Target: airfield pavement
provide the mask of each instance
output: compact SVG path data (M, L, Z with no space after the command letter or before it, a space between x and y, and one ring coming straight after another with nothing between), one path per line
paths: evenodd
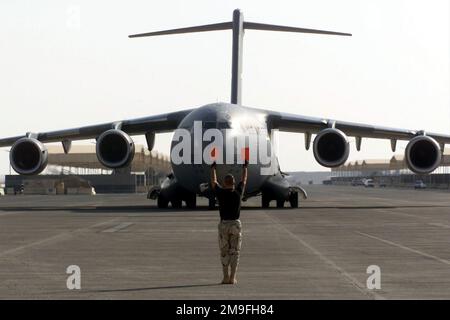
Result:
M298 209L260 209L260 198L250 199L242 208L243 242L237 285L220 285L221 273L217 236L218 211L207 211L206 202L199 200L200 208L196 211L167 209L162 211L143 195L49 196L18 195L0 197L0 299L412 299L450 298L450 191L444 191L334 186L306 186L310 199L301 202ZM68 290L66 268L71 265L78 265L81 271L81 290ZM366 269L372 265L379 266L381 273L381 289L368 289L366 283L369 276Z

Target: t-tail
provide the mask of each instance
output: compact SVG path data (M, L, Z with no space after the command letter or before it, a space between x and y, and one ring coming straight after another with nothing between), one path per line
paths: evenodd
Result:
M243 13L239 9L235 9L233 13L233 19L231 22L227 22L205 25L166 30L139 34L135 34L128 36L132 38L165 35L189 33L225 30L232 30L232 70L231 93L231 104L241 105L242 73L243 39L245 29L272 31L291 32L302 33L306 33L326 35L351 36L349 33L345 33L321 30L294 27L257 23L244 21Z

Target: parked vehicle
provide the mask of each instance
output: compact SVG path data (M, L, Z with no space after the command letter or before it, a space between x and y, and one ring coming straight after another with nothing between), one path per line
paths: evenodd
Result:
M364 185L364 184L363 180L359 179L353 179L351 185L354 186L360 186Z
M425 183L421 180L416 180L414 186L415 189L426 189L427 187Z
M367 179L364 181L364 185L366 188L369 187L373 188L375 185L373 179Z
M25 193L24 192L24 185L22 184L20 185L15 185L14 188L14 195L21 194Z

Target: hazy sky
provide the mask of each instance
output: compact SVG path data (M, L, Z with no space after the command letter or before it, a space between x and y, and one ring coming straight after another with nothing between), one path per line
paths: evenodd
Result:
M334 30L354 33L351 38L298 34L246 31L244 46L243 105L294 113L390 126L450 133L449 28L449 4L447 0L313 0L273 1L257 0L123 1L5 0L0 3L0 104L1 114L0 137L65 128L174 111L218 101L230 101L231 31L226 31L128 40L127 35L161 29L229 21L234 8L242 8L246 19L250 21ZM282 133L279 158L283 171L322 169L315 163L312 153L304 150L303 135ZM349 159L386 158L392 155L388 141L363 140L362 152L356 153L354 145ZM157 135L156 149L168 153L171 134ZM7 148L0 152L0 173L9 172ZM136 137L135 142L144 142L143 137Z

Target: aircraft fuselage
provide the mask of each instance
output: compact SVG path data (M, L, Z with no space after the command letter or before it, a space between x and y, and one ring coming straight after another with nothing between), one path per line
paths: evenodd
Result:
M242 170L242 164L245 159L249 160L248 181L246 192L250 194L257 193L268 177L279 171L277 159L273 153L271 141L266 119L267 115L263 111L226 103L217 103L203 106L193 111L184 118L178 128L178 132L184 131L185 135L181 138L176 130L171 146L171 159L174 176L182 187L191 192L199 193L200 184L210 181L210 165L214 160L217 164L217 175L220 183L225 175L230 173L235 176L236 182L240 181ZM216 136L212 137L211 133L216 135L221 134L223 141L217 141ZM179 151L183 143L191 149Z

